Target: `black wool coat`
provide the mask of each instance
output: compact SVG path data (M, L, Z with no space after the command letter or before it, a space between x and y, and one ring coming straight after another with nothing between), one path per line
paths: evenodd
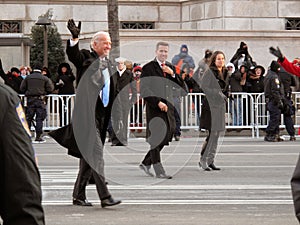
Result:
M110 82L110 92L109 103L105 110L101 100L98 95L94 96L94 93L99 92L103 84L103 81L97 79L97 72L99 69L99 59L96 53L85 49L79 50L79 46L78 42L75 46L70 47L70 41L67 42L67 54L70 61L75 65L77 73L76 74L77 87L81 79L86 75L87 76L83 85L79 94L77 90L76 97L75 108L80 109L80 113L83 121L86 125L86 127L94 128L96 126L98 131L94 131L84 132L81 136L80 140L89 140L93 135L93 140L99 141L97 137L94 137L96 134L99 135L102 143L98 143L99 146L103 146L105 139L108 123L115 94L115 88L116 82L111 75ZM49 135L53 137L59 144L68 149L68 154L82 159L82 151L88 151L90 155L95 150L92 150L93 146L83 148L79 150L78 145L75 140L73 126L74 125L70 124L55 131L50 132ZM108 60L108 69L110 74L114 74L115 70L111 63ZM77 98L83 104L85 104L85 107L76 107ZM88 115L94 115L94 119L90 116ZM80 117L78 121L81 125Z
M147 120L146 135L147 140L152 148L161 145L168 145L171 140L174 133L176 125L175 124L174 110L173 95L173 90L180 87L187 91L183 80L179 76L178 74L175 74L175 67L170 63L166 61L166 66L168 66L174 71L175 77L174 79L171 75L166 74L164 78L164 74L161 68L156 59L143 66L141 77L141 96L145 99L146 105L146 122ZM160 101L164 103L168 106L168 112L161 111L158 105Z
M201 87L205 95L202 101L202 104L200 120L200 128L203 129L217 131L221 131L225 130L225 113L226 105L225 105L227 97L228 85L228 81L229 77L227 75L228 70L224 69L223 73L223 77L221 77L216 67L210 67L210 69L206 70L201 81Z

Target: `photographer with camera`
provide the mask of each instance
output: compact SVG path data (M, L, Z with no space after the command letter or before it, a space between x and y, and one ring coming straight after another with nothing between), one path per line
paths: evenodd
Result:
M230 62L234 64L235 68L239 68L239 66L243 64L247 66L250 69L255 67L256 66L256 62L254 61L253 60L251 56L248 51L248 45L244 42L240 42L240 46L237 50L233 57L231 58Z

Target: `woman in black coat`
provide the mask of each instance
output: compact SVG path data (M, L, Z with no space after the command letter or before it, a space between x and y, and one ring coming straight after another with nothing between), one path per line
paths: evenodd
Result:
M209 68L207 68L201 81L201 87L203 91L206 96L203 98L201 111L200 124L200 128L208 130L208 135L202 147L201 156L199 164L200 167L207 171L214 170L221 170L214 165L214 160L216 153L218 141L221 132L225 130L225 104L227 100L228 82L229 77L227 68L225 66L225 56L223 52L219 51L215 51L212 56L211 61L209 64Z
M67 63L61 63L58 67L58 72L57 70L58 75L56 80L55 83L55 89L57 89L59 95L71 95L75 93L74 84L75 77L69 64ZM66 96L61 96L60 101L59 113L60 115L60 126L63 126L69 123L71 118L71 98L70 98Z

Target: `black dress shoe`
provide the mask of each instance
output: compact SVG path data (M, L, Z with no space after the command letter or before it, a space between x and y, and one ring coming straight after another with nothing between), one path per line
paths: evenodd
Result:
M115 200L111 197L110 197L107 199L101 200L101 204L102 208L116 205L120 204L122 202L119 200Z
M215 166L213 162L212 164L209 165L209 169L210 168L213 170L221 170L221 169Z
M73 205L84 206L92 206L92 203L88 202L87 199L83 200L77 199L73 199Z
M295 136L290 136L290 141L296 141L296 140Z

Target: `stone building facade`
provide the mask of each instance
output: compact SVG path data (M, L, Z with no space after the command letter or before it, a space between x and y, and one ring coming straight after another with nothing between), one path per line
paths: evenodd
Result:
M268 46L280 46L285 55L290 59L300 55L300 30L287 30L289 22L297 24L300 19L300 1L294 0L160 0L119 0L120 40L120 48L121 56L136 62L143 63L153 58L156 42L162 40L170 42L170 58L179 52L179 46L183 43L188 45L190 53L197 63L203 56L205 49L218 50L224 51L228 61L233 55L242 40L248 44L250 53L256 62L266 67L274 57L268 53ZM37 18L51 8L53 13L53 20L64 40L69 39L69 33L66 26L68 18L72 18L76 21L82 21L81 47L88 48L91 36L98 30L107 30L107 2L102 0L47 0L42 1L34 0L28 1L0 0L1 11L0 22L15 21L19 22L21 27L19 33L0 33L0 55L7 70L12 66L29 65L30 33L31 27L35 25Z

